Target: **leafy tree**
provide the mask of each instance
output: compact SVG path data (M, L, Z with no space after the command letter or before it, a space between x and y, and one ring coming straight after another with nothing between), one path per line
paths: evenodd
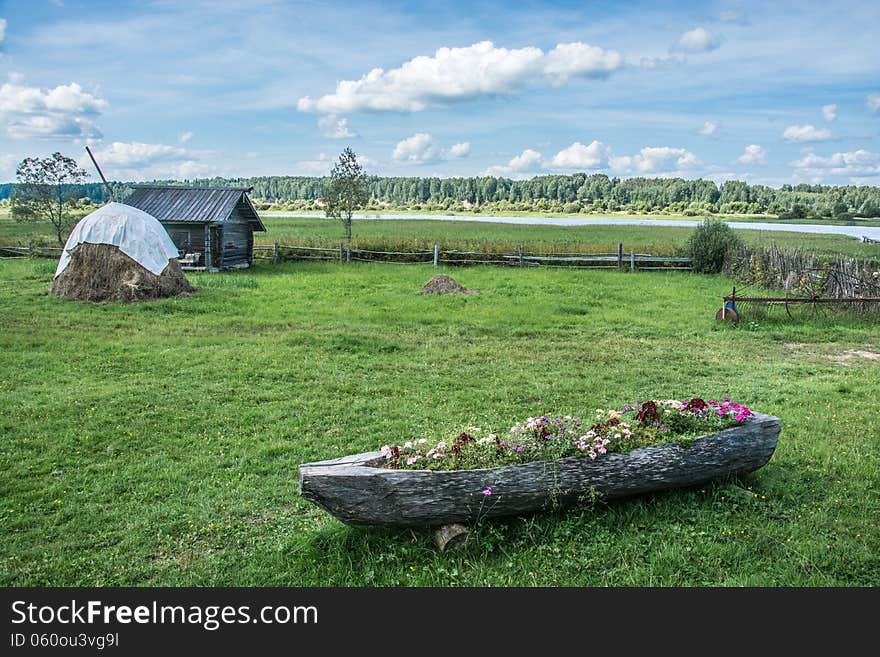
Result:
M20 222L35 221L49 221L55 229L58 242L62 246L75 220L70 211L78 206L76 200L84 194L80 185L87 175L86 171L79 167L76 161L63 155L59 151L46 158L26 158L19 165L16 172L18 182L11 195L12 218Z
M742 246L740 238L728 224L714 219L706 218L703 223L696 228L687 241L685 249L687 257L692 258L692 270L699 273L717 273L721 271L727 251Z
M326 216L339 219L343 222L346 232L346 239L350 243L352 235L352 216L354 211L365 206L369 199L369 195L366 177L361 166L358 162L355 154L350 147L346 147L340 155L338 161L331 171L331 178L327 188L325 201L326 207Z

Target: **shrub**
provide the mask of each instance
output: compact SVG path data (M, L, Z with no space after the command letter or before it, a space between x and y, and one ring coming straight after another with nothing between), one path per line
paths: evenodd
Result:
M733 229L724 222L706 218L702 224L696 228L694 232L689 238L685 248L687 257L691 258L693 271L700 273L717 273L721 271L726 253L729 249L742 247L742 242Z

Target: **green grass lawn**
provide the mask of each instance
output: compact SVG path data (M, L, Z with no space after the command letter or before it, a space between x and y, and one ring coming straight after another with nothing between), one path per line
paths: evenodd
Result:
M431 220L355 220L353 245L358 248L369 248L381 250L420 249L430 250L436 242L443 249L477 250L493 252L514 252L521 243L528 252L566 252L607 253L616 252L618 243L624 243L624 250L668 256L679 253L692 232L693 228L650 226L591 226L573 227ZM270 245L276 240L283 244L334 246L344 237L341 222L321 217L297 218L263 215L267 232L255 234L256 243ZM740 230L739 234L748 244L768 244L774 240L781 246L806 249L825 254L843 254L866 258L880 258L880 246L844 236L768 231ZM49 246L58 246L51 227L45 224L22 224L13 221L8 214L0 210L0 244L27 245L30 241Z
M434 270L425 266L292 263L221 275L191 275L200 290L193 296L137 305L84 305L56 300L45 293L56 263L46 260L0 261L0 532L1 585L880 585L880 360L880 333L876 321L837 316L744 318L739 327L714 322L714 313L732 283L723 277L662 273L475 268L447 271L479 295L440 297L415 294ZM652 396L694 396L728 396L783 420L779 446L770 464L739 482L751 496L726 482L480 525L462 551L439 554L428 531L350 528L298 497L297 464L378 448L384 442L447 435L471 424L502 428L537 412L583 413Z
M515 252L519 244L532 251L583 252L616 252L618 243L623 243L626 252L632 250L660 255L672 255L680 252L694 229L683 227L641 226L616 225L571 227L542 225L521 225L462 221L418 220L355 220L353 245L365 248L396 248L431 249L436 242L443 248ZM825 254L844 254L867 258L880 258L880 247L845 236L769 231L739 230L739 234L747 244L768 244L774 240L781 246L806 249ZM322 245L327 246L337 245L343 236L340 221L323 218L269 217L263 218L268 232L255 234L256 243L271 244L276 239L282 244Z

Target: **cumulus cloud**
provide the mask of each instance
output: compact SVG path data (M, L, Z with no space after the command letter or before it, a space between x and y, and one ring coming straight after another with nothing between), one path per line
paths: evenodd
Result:
M522 178L529 173L533 174L540 170L550 170L564 172L608 169L616 174L627 175L639 175L654 174L660 176L680 175L687 170L691 171L703 165L701 161L691 152L683 148L663 147L646 147L641 149L639 153L631 156L614 156L611 148L601 142L594 140L588 145L576 142L561 150L550 159L546 159L537 151L528 148L505 164L492 166L485 170L483 175L518 177Z
M359 135L348 128L347 118L340 118L332 114L321 117L318 122L318 126L323 136L335 139L355 138Z
M617 51L606 51L599 47L579 42L559 44L544 57L543 72L554 84L564 84L569 78L582 76L591 77L604 77L619 69L623 64L623 58Z
M562 84L572 77L604 77L623 66L623 58L619 53L579 42L559 44L547 53L534 46L512 49L496 47L491 41L483 41L467 47L440 48L431 56L418 56L393 69L374 68L358 80L343 80L338 82L334 93L314 98L307 96L298 99L298 111L337 114L364 111L385 111L418 112L430 106L447 104L487 96L517 92L537 78L555 84Z
M120 142L116 141L95 151L95 156L105 173L116 179L142 180L160 178L191 178L217 174L216 168L201 161L198 153L181 147L163 144L154 144L139 142Z
M708 52L716 49L720 46L722 41L720 36L709 31L702 27L698 27L694 29L683 33L672 48L678 50L690 53L697 53Z
M622 174L644 175L649 173L661 175L676 175L683 170L693 169L703 164L696 155L686 149L666 146L662 147L643 147L637 155L629 156L609 157L609 164L612 171Z
M600 142L595 140L586 146L577 142L558 152L547 165L550 168L562 170L581 170L601 168L607 166L610 153L610 149Z
M702 127L699 132L701 135L708 136L714 136L717 132L720 125L716 122L710 121L706 121Z
M837 112L838 108L837 104L830 104L826 105L823 105L821 109L822 115L826 122L833 122L837 117Z
M762 165L766 163L766 150L758 144L752 144L745 147L743 154L737 158L737 162L748 165Z
M181 143L185 143L191 140L194 135L193 132L189 131L184 131L186 132L181 133L179 137L179 142Z
M0 119L5 124L8 136L16 138L41 138L67 140L92 138L98 140L102 135L94 121L108 105L105 100L85 91L77 82L45 90L25 85L23 76L11 73L7 82L0 86Z
M188 156L188 151L182 148L161 144L151 144L139 142L113 142L113 143L97 151L95 156L100 156L100 161L109 166L134 167L136 168L162 161L182 160Z
M482 175L504 177L523 177L523 174L530 172L535 172L541 168L543 158L541 153L532 149L527 148L520 154L511 159L507 164L491 166L484 171Z
M783 133L783 137L786 141L794 143L824 141L829 139L833 136L829 129L821 128L817 128L810 123L805 125L794 125L786 127Z
M866 101L866 105L870 111L875 113L880 112L880 93L872 93L867 96Z
M397 143L392 153L392 159L396 162L415 164L425 164L462 158L468 156L470 152L470 142L457 143L447 150L439 147L429 133L417 133Z
M463 158L468 156L470 152L470 142L461 142L453 145L449 150L449 158L454 159Z
M880 175L880 154L870 152L863 149L850 152L841 152L835 153L828 157L823 157L809 152L801 159L790 163L798 172L808 176L821 176L829 173L835 175L867 177Z

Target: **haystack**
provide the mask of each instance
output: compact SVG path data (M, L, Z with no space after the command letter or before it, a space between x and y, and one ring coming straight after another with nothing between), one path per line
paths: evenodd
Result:
M475 290L465 288L449 275L434 275L419 291L420 294L473 294Z
M90 302L122 301L127 302L155 299L190 293L194 290L183 273L177 260L178 251L164 227L152 216L138 209L118 203L110 203L82 219L73 230L66 244L57 268L50 292L61 298Z

